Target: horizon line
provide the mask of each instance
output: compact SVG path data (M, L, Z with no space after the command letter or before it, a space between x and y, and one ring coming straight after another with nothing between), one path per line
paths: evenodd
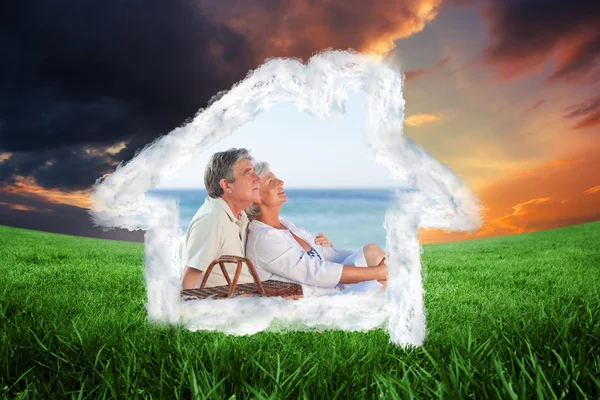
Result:
M380 190L403 189L410 189L406 187L288 187L284 190ZM195 190L199 190L206 191L206 189L202 187L197 188L153 188L148 191L157 190L188 190L190 191Z

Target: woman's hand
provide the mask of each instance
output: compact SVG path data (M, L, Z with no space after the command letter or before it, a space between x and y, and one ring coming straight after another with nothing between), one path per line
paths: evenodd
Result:
M382 281L386 281L387 280L388 272L388 268L385 262L386 259L385 256L377 266L371 268L375 270L375 275L374 280Z
M316 236L315 240L315 244L318 245L325 247L333 247L333 244L329 242L328 238L322 233L320 233Z

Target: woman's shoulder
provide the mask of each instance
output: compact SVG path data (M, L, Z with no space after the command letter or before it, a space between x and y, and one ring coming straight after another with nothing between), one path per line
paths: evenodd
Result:
M252 220L248 226L248 240L255 240L253 241L269 238L276 236L280 236L283 232L280 230L272 227L257 220Z
M293 227L291 228L299 229L298 226L289 219L284 217L280 217L280 221L284 226L288 228Z
M298 226L291 221L291 220L283 218L280 217L280 219L281 223L285 226L291 231L293 231L296 235L300 236L304 239L310 239L311 234L305 228L301 227Z
M252 232L257 233L262 232L266 232L274 229L274 228L255 219L249 222L248 227L249 233Z
M264 258L279 252L284 252L293 247L293 246L286 234L287 231L274 228L265 224L260 222L250 224L246 244L246 253L249 258Z

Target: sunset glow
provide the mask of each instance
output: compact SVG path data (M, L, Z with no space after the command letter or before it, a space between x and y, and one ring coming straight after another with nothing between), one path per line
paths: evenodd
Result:
M8 193L23 195L32 195L40 197L50 203L59 204L65 204L88 209L91 205L89 195L92 190L80 191L73 191L69 192L60 190L45 189L37 185L32 179L22 178L13 185L3 187L2 190ZM15 205L22 208L14 208L17 209L24 209L22 205Z
M9 44L33 67L21 70L13 91L6 96L8 106L0 117L0 208L11 225L30 212L30 221L37 221L36 213L64 204L85 210L91 206L88 197L95 181L130 160L149 143L183 125L209 104L214 95L225 92L271 57L287 57L304 60L325 49L360 51L397 69L403 78L404 118L403 133L455 173L479 196L485 209L485 223L476 233L421 231L421 241L428 243L508 235L566 226L600 219L600 39L596 7L590 3L556 2L541 8L542 1L527 2L414 0L332 1L284 0L280 2L210 1L164 3L165 12L148 6L148 16L131 21L131 33L122 40L121 17L107 14L98 31L92 29L80 38L77 24L67 24L69 13L52 13L61 16L45 36L33 25L22 28L31 38ZM327 166L315 161L303 174L313 177L317 188L340 185L341 178L332 179L341 164L327 159ZM322 136L300 126L294 140L323 143ZM39 58L29 60L31 49L21 43L39 43ZM53 47L65 37L81 40L78 45ZM381 185L378 179L364 178L356 187ZM89 59L88 48L100 48L97 58ZM308 186L290 179L286 183L290 188ZM158 27L165 39L154 40ZM347 158L357 161L357 148ZM73 73L75 66L82 63L81 73ZM50 9L57 6L51 2L41 4ZM337 147L333 140L322 148ZM352 188L352 176L343 185Z

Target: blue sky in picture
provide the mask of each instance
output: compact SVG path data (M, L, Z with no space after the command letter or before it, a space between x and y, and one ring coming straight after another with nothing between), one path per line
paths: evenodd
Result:
M383 188L400 187L400 182L393 179L387 167L377 163L370 155L365 134L365 110L363 96L351 91L347 102L346 115L324 119L319 119L301 112L291 103L278 103L249 123L239 128L230 136L204 151L189 164L177 170L172 171L155 189L188 189L203 188L203 178L205 167L209 158L214 152L226 150L233 147L244 147L249 149L254 158L268 162L273 172L284 181L287 188Z

